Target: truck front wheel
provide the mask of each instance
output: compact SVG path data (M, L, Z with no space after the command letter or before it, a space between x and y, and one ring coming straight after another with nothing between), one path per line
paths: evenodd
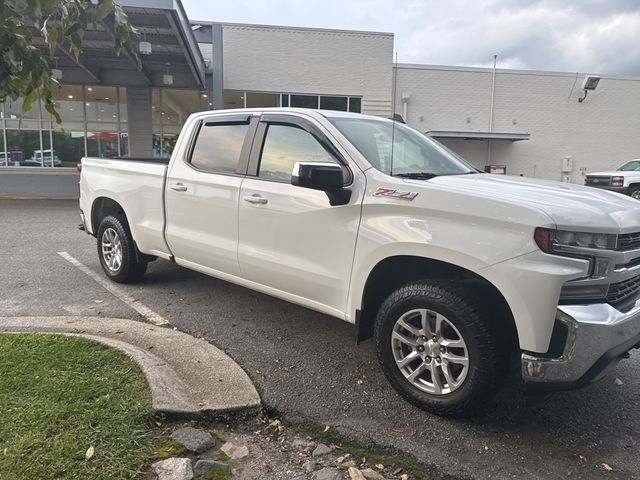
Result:
M482 305L473 294L451 282L425 280L406 285L393 292L383 303L377 315L375 331L377 354L385 374L392 385L402 396L419 407L439 415L459 415L473 410L487 402L503 384L508 369L509 353L508 346L501 342L497 325L483 311Z
M128 226L125 222L114 216L107 216L100 223L97 234L97 245L98 255L103 269L106 275L112 280L119 283L130 283L140 279L145 273L147 266L147 262L138 260L137 255L136 246Z

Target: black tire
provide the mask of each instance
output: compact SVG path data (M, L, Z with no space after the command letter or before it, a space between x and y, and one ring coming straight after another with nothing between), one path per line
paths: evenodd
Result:
M630 196L635 199L640 200L640 186L632 186L634 187L630 187L628 192L629 196Z
M147 262L143 260L137 260L142 257L137 250L136 246L127 223L115 216L106 216L100 223L97 233L97 248L98 254L103 270L107 276L112 280L119 283L132 283L137 281L145 274L147 267ZM105 231L108 235L115 232L120 243L120 248L121 260L117 266L114 262L110 267L107 259L108 255L103 254L103 239L108 240L105 236Z
M508 371L510 347L506 337L500 332L496 323L488 321L492 317L483 312L482 302L471 292L451 282L431 280L425 280L406 285L393 292L384 302L378 311L375 327L375 335L377 354L383 370L391 385L408 401L432 413L443 416L453 416L466 414L476 411L495 395L504 382ZM462 374L463 367L441 360L460 349L438 346L436 341L430 342L425 349L445 353L432 353L438 357L419 357L402 371L394 355L403 356L402 350L416 349L415 355L425 355L424 346L410 347L397 340L392 347L392 336L394 328L401 318L420 325L420 319L414 319L407 313L417 309L427 309L429 318L433 318L434 312L444 316L447 322L441 321L444 326L463 340L466 345L463 355L468 357L467 373ZM415 372L422 363L435 362L441 363L446 363L450 375L455 367L460 373L459 386L450 387L456 382L448 383L441 368L437 374L440 384L450 386L441 389L441 393L429 393L424 391L425 385L429 388L429 380L435 386L431 371L419 374L417 379L420 389L404 375L411 369ZM420 335L420 341L424 343L424 337ZM433 368L436 363L429 363Z

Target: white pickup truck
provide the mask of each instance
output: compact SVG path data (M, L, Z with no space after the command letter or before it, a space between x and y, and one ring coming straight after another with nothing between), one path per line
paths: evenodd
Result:
M614 171L595 172L587 174L585 180L585 185L628 195L640 201L640 159L634 159L623 164Z
M439 144L399 122L364 115L297 109L248 109L197 113L188 118L168 162L85 158L81 162L80 211L85 230L97 238L98 254L106 276L119 283L140 280L149 261L159 258L308 307L355 324L359 341L374 336L379 361L391 384L408 400L439 415L455 415L485 404L501 386L511 365L518 364L524 384L548 388L582 386L602 376L605 369L640 345L640 202L622 195L576 185L482 173Z

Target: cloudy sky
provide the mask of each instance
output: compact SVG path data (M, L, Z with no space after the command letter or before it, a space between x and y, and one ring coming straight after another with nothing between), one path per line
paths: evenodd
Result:
M640 75L640 0L320 0L182 0L190 19L234 22L369 30L395 32L395 46L401 63L419 63L453 65L484 66L493 64L493 54L498 54L498 67L619 74Z

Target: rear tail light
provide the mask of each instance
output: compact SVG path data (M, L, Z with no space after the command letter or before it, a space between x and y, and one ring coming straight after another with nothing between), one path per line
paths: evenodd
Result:
M78 173L81 173L82 168L82 164L80 163L79 163L76 165L76 169Z

